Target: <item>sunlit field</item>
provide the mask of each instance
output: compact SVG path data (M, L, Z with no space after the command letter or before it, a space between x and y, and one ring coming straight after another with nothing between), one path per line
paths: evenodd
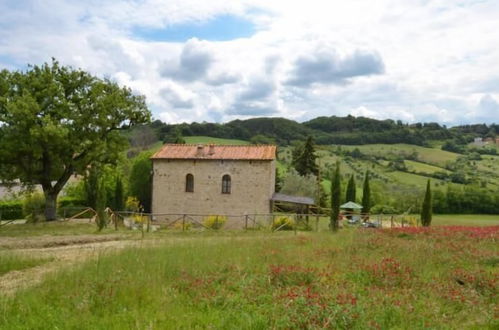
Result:
M499 226L476 227L472 226L440 226L431 228L371 229L343 229L338 234L306 232L222 232L153 233L146 237L144 243L118 251L104 252L75 266L62 269L39 284L10 296L0 298L0 324L7 329L44 328L113 329L213 328L252 329L281 328L341 328L346 329L385 328L495 328L499 327L497 304L499 250L498 246ZM156 238L151 246L147 238Z

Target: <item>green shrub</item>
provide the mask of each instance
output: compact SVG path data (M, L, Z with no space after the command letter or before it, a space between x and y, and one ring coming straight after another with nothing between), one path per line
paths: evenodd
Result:
M22 201L18 200L14 200L10 201L0 201L0 219L3 220L7 220L22 219L23 217L23 205Z
M79 213L88 207L85 199L73 197L65 196L58 199L58 209L57 209L59 216L71 217ZM83 218L89 217L89 213L87 213L82 215Z
M384 205L376 204L371 210L371 214L397 214L402 213L396 208L388 205Z
M272 230L293 230L295 227L295 221L288 217L282 216L280 217L276 217L273 221L272 226Z
M34 192L33 193L27 194L23 202L23 214L26 219L30 222L36 222L42 219L43 217L45 205L45 198L42 192Z
M221 229L226 222L228 217L216 215L211 215L213 216L209 216L204 219L203 223L205 227L216 230Z

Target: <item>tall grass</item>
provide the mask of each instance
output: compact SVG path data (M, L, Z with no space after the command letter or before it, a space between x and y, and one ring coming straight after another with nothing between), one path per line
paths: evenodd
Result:
M23 255L17 254L11 252L5 251L4 252L0 251L0 276L5 274L11 271L17 271L37 266L50 261L54 258L43 258L31 257Z
M341 328L348 329L383 328L442 328L493 327L498 325L493 309L497 296L496 242L499 231L497 227L478 228L458 229L437 228L424 231L408 229L387 231L367 230L344 230L336 235L325 233L306 233L295 236L291 233L217 235L187 234L180 239L167 240L158 247L131 248L115 254L102 254L98 258L49 278L39 286L20 292L11 299L0 299L0 324L9 329L41 328L116 329L211 328L236 329L295 328Z

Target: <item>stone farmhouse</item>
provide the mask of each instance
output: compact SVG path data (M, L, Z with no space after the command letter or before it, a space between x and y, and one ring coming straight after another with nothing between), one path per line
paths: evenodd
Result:
M267 214L271 212L271 201L275 191L275 176L276 146L268 145L195 145L167 144L151 157L153 168L152 213L158 216L178 214L241 216L245 214Z

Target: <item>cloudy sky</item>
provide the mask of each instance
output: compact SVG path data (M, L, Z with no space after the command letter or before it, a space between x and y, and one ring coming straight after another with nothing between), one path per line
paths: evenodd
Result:
M447 124L476 123L499 123L499 0L376 0L322 1L256 0L246 1L226 0L131 0L125 1L103 0L0 0L0 69L25 70L27 63L40 64L54 57L64 64L82 68L102 77L108 77L145 95L155 118L171 123L197 121L225 122L233 119L261 116L278 116L303 121L319 116L348 115L400 119L405 122L436 121Z

